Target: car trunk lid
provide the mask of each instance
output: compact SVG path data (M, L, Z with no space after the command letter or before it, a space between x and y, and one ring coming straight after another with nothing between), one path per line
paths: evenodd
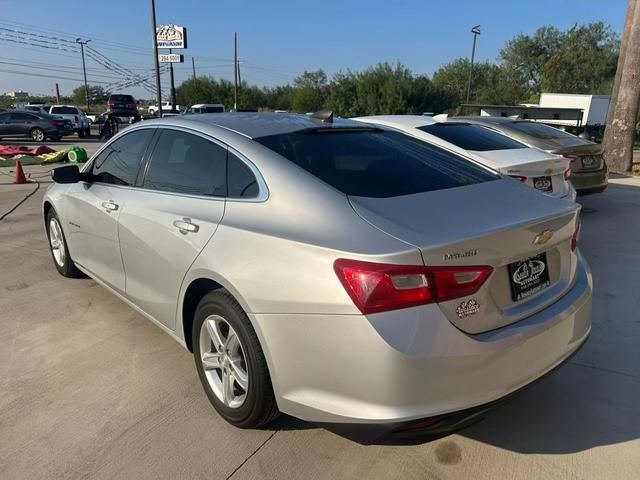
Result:
M571 238L575 230L579 206L568 201L554 199L507 179L467 186L392 198L374 198L350 197L351 205L361 217L385 232L419 248L426 266L453 266L486 265L493 267L493 273L476 294L439 303L441 310L454 325L467 333L480 333L515 322L536 312L558 299L572 285L575 269L575 256L571 250ZM528 270L534 277L544 265L546 273L538 275L539 284L528 284L528 279L522 277ZM527 291L514 291L513 284L521 288L524 282Z
M553 196L560 197L567 195L569 188L569 184L565 177L565 172L569 167L569 159L554 155L535 148L527 148L515 150L477 151L470 152L481 162L496 169L502 173L515 177L526 177L523 183L540 190Z

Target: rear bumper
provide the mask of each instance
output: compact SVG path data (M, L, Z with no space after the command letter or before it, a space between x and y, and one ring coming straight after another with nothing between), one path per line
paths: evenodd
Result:
M592 193L597 193L603 191L608 186L608 170L606 166L603 169L591 172L573 172L570 179L578 194L581 195Z
M469 335L459 330L444 317L436 304L373 315L250 315L263 344L279 408L284 412L311 422L330 425L332 430L340 432L364 432L360 442L370 434L374 439L385 433L396 431L408 422L438 416L437 424L443 428L459 428L475 414L487 410L487 406L536 380L563 362L582 345L591 330L591 308L592 278L586 262L579 254L576 283L564 296L542 311L516 323L483 334ZM470 409L462 414L450 414Z

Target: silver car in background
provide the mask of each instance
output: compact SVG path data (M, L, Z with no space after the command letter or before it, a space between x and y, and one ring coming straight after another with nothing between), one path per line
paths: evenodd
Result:
M153 120L130 127L105 144L79 172L75 165L53 170L55 183L44 198L43 213L55 267L67 277L90 275L193 352L196 368L207 396L220 415L234 425L247 428L266 424L282 412L316 423L362 442L426 435L461 427L494 402L536 380L564 361L582 345L590 331L592 279L588 266L576 247L579 230L579 206L572 202L551 198L483 166L399 132L320 115L218 113Z

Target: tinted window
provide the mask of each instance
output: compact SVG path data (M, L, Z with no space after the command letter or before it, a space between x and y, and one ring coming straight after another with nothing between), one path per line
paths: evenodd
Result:
M525 145L497 132L478 125L449 123L439 123L420 127L418 129L435 136L466 150L475 151L485 151L526 148Z
M125 103L134 103L134 98L130 95L119 95L115 94L117 95L112 95L108 98L114 102Z
M138 172L141 160L148 142L153 132L151 129L144 129L127 134L121 137L106 148L94 161L92 167L92 172L95 177L95 181L120 185L134 185Z
M10 114L8 113L0 113L0 121L1 121L5 122L9 120L10 116Z
M16 121L31 121L38 120L38 117L34 115L29 113L19 112L15 112L11 114L11 120Z
M450 188L497 179L498 176L462 158L431 145L400 133L373 129L346 129L342 131L335 129L319 129L258 138L256 140L346 194L369 197L390 197Z
M533 122L514 122L504 125L507 127L540 139L551 139L574 138L576 137L551 126Z
M208 106L204 108L204 112L207 113L220 113L224 112L224 107L212 106Z
M229 151L228 156L228 196L236 198L255 198L259 192L258 184L255 176L248 166Z
M74 115L78 114L78 112L76 108L72 107L67 107L63 106L61 107L52 107L50 111L51 114L69 114Z
M201 137L176 130L164 130L157 143L152 156L144 182L145 187L158 190L201 195L218 196L226 196L226 149Z

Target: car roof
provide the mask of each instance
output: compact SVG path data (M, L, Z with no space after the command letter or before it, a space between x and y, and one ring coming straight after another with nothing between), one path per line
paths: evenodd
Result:
M196 108L212 106L215 107L220 107L225 105L220 103L214 104L207 104L201 103L203 104L195 104L190 107L192 108Z
M246 137L255 138L280 134L285 134L307 129L320 128L363 128L363 123L339 118L335 118L333 122L324 122L309 115L301 114L286 114L271 112L228 112L224 113L216 113L180 116L144 121L148 124L174 126L182 126L197 129L217 126L240 134Z
M528 121L525 119L515 119L507 117L493 116L484 116L476 115L474 116L460 116L448 117L448 120L459 121L467 121L476 123L499 124L503 124L516 122L521 121Z
M420 127L437 123L431 116L419 115L378 115L374 116L355 117L354 120L365 122L377 123L389 126L406 127Z

